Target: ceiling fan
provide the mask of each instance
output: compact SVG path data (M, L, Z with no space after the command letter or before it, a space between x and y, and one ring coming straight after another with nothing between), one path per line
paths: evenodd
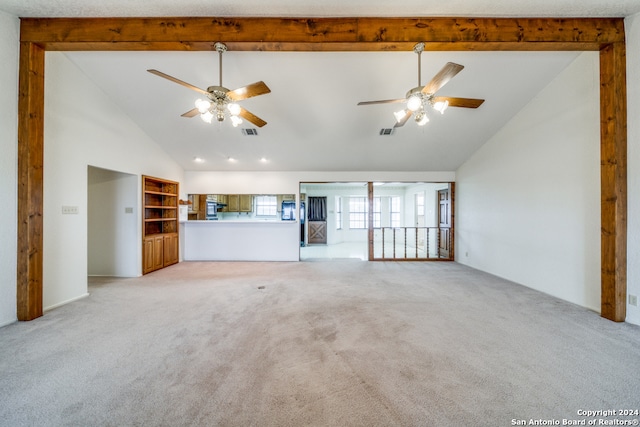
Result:
M252 97L265 94L272 92L263 81L257 82L234 90L230 90L222 86L222 54L227 51L227 46L220 42L215 42L214 47L219 54L219 86L211 86L204 90L171 76L154 69L146 70L149 72L186 87L190 89L205 95L208 99L198 99L195 103L195 107L182 115L182 117L194 117L198 115L206 122L210 124L214 117L220 122L224 121L227 113L234 127L242 123L242 117L260 128L268 123L240 106L237 102Z
M357 105L366 105L392 103L407 103L406 108L394 113L396 120L394 127L402 127L414 113L417 124L421 126L425 125L429 120L425 110L425 106L430 106L435 110L443 114L448 107L478 108L485 100L479 99L435 96L435 93L445 85L452 78L460 72L464 67L461 65L450 62L445 65L431 80L427 85L421 86L421 54L424 50L425 44L421 42L414 45L414 52L418 54L418 86L408 91L405 98L385 100L359 102Z

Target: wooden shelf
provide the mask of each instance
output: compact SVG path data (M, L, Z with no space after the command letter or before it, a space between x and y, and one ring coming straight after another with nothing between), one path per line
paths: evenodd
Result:
M177 215L179 186L177 182L147 176L143 176L142 189L143 187L142 204L144 206L143 223L143 275L178 262L179 256L178 220Z
M177 194L173 193L162 192L158 191L153 191L145 190L145 194L150 194L166 196L170 196L177 197Z

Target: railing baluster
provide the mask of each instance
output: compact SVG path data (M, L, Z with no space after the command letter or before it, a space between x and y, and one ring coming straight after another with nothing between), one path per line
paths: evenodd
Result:
M404 257L406 260L407 256L407 229L405 226L404 231Z
M393 257L395 260L396 256L396 230L397 229L393 228Z
M443 236L443 230L439 227L380 227L380 235L382 245L381 252L381 258L375 257L377 259L387 260L400 259L409 259L409 229L414 230L415 235L413 240L415 241L415 260L425 259L423 260L438 259L441 257L440 246ZM398 250L398 238L404 238L404 253L402 249ZM388 243L393 245L393 250L390 254L386 246ZM435 244L433 257L431 253L431 247ZM420 250L424 250L424 257L420 257ZM388 230L392 230L392 236L389 236ZM405 235L398 235L398 231L403 232ZM374 243L374 252L376 247L377 239ZM391 242L387 241L391 238Z

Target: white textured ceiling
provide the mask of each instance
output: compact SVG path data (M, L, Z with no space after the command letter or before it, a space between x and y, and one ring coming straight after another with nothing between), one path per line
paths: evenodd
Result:
M0 0L0 10L19 16L28 17L102 17L125 16L256 16L308 17L383 16L436 16L537 17L621 17L640 12L640 2L636 0L407 0L400 1L380 0L241 0L85 0Z
M437 95L482 98L487 100L478 110L451 108L442 116L431 115L431 123L419 128L412 120L389 137L378 136L380 129L392 127L398 104L357 106L358 101L399 98L417 84L417 56L412 52L229 52L223 55L223 86L233 89L262 79L271 88L272 93L242 101L243 106L269 123L254 137L247 137L228 123L207 125L198 118L184 119L179 115L192 108L197 93L146 72L152 67L202 88L218 84L218 57L213 52L69 52L65 54L150 136L187 170L365 170L398 171L454 170L493 135L577 56L576 52L425 52L422 56L422 84L426 83L447 61L463 64L466 68L441 90ZM620 17L640 12L640 0L407 0L399 2L373 0L281 0L275 1L253 0L110 0L0 0L0 10L23 17L183 16L280 16L284 17L395 16L513 16ZM194 163L195 156L205 158L205 163ZM229 156L238 160L234 163L228 161Z

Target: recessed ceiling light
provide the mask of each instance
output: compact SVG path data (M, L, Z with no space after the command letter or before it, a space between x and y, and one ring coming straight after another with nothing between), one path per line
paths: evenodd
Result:
M204 161L204 159L200 157L194 157L194 162L199 163L203 163Z
M237 161L236 159L232 157L228 157L228 161L234 163Z
M267 158L263 157L260 159L261 162L266 163L268 161Z

